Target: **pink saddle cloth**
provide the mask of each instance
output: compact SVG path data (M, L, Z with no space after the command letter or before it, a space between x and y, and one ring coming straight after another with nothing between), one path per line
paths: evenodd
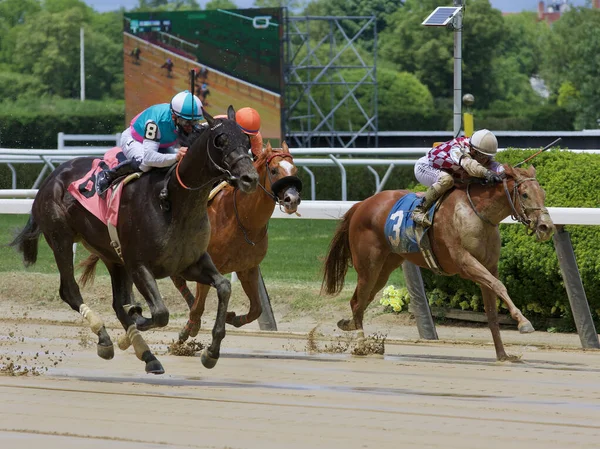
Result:
M123 185L121 182L117 185L116 189L111 188L106 193L103 198L98 195L96 191L95 184L97 174L102 170L112 168L125 159L124 155L119 147L115 147L104 154L103 158L94 159L90 170L80 179L73 182L68 186L68 190L82 206L99 219L106 225L110 222L115 228L118 221L118 214Z

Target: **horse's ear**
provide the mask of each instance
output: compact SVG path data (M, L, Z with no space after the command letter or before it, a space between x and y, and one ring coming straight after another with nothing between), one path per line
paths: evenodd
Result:
M286 142L284 141L282 141L282 151L286 153L289 153L289 148Z
M228 119L234 121L235 121L235 110L231 104L228 108L227 113Z
M213 126L215 121L213 117L202 107L202 109L201 107L203 117L204 117L209 125L209 127L211 127Z
M266 149L265 150L269 152L273 151L272 150L272 147L270 141L271 140L268 140L266 145Z
M535 177L536 173L536 170L534 166L532 165L528 168L527 172L530 177Z

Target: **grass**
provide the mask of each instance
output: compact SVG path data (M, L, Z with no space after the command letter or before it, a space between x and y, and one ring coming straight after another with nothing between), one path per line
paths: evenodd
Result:
M269 225L269 250L261 265L261 271L267 284L271 281L282 283L299 284L305 283L320 284L322 279L322 264L337 224L336 220L312 220L293 218L291 219L272 219ZM0 215L0 272L36 272L50 274L58 272L52 252L42 237L40 241L37 264L24 269L20 255L15 249L7 246L13 238L16 230L22 228L27 222L27 215L6 215ZM392 274L388 283L398 287L406 285L400 269ZM88 256L87 250L81 245L77 245L76 263ZM350 268L345 281L348 286L356 283L356 272ZM97 276L109 275L101 262L98 266ZM297 307L302 308L300 299Z

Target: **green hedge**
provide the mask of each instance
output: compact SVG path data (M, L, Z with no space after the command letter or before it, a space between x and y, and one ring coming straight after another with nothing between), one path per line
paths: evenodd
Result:
M514 303L535 323L549 317L564 318L563 328L573 328L573 322L567 295L565 290L552 240L542 243L536 241L534 237L526 235L526 228L520 224L500 225L502 248L499 268L500 278L507 288ZM546 207L598 207L600 187L600 155L576 153L555 150L540 155L533 161L537 171L537 178L547 194ZM600 324L600 235L598 226L565 226L571 237L580 273L596 325ZM457 277L435 276L423 269L424 280L431 304L438 306L460 308L467 310L484 311L479 288L473 283ZM511 150L500 153L498 159L503 162L515 164L534 152L524 150Z
M0 103L0 147L20 149L52 149L57 148L57 136L60 131L69 134L110 134L123 131L125 123L124 101L87 101L82 102L77 100L45 98L37 101L31 101L21 100L17 102L6 102ZM17 171L18 188L30 188L39 173L40 168L39 164L14 164ZM5 164L0 164L0 189L11 188L11 173ZM98 142L90 142L90 146L97 146ZM84 146L83 142L77 146Z

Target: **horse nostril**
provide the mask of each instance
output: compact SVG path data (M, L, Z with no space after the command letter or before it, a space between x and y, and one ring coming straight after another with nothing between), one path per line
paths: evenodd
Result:
M549 227L545 224L542 224L538 226L538 230L543 233L547 233L549 231Z

